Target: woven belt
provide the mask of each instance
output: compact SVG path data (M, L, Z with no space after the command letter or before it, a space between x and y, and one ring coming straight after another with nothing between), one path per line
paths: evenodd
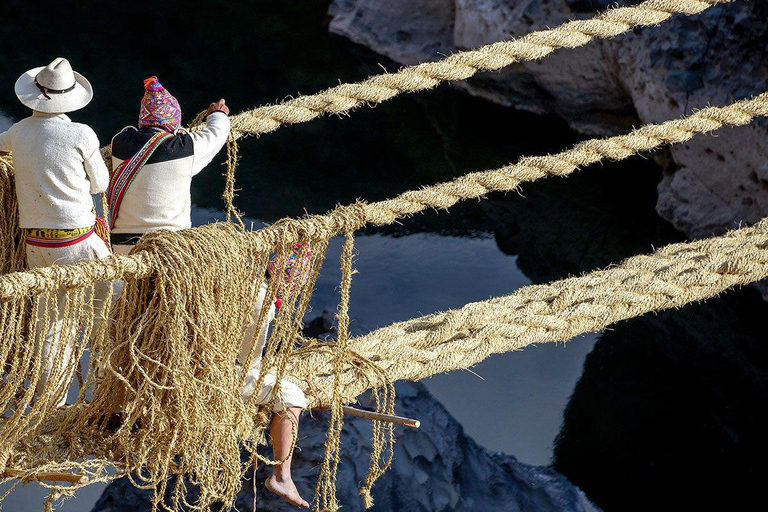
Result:
M69 229L45 228L29 228L25 229L26 239L26 243L33 246L54 248L70 246L78 243L88 238L94 231L94 226Z

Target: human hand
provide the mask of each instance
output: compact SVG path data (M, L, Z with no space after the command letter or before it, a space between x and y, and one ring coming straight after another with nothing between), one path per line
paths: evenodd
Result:
M208 115L215 111L220 111L227 115L230 113L229 109L226 105L224 99L221 99L216 102L211 103L208 108L206 115Z

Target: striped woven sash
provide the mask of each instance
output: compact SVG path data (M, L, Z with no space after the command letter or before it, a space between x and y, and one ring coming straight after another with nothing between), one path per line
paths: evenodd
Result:
M169 132L164 131L154 134L136 154L131 159L123 161L117 168L112 175L107 194L107 200L109 204L110 229L114 228L116 220L118 216L120 206L124 195L139 172L150 157L159 146L165 141L174 136Z
M70 229L42 228L27 228L25 231L27 244L38 247L55 248L71 246L84 240L94 233L95 226Z

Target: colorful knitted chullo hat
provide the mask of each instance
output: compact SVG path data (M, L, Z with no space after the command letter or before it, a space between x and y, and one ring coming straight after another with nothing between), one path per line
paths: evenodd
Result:
M151 126L160 127L172 132L179 128L181 124L181 109L176 98L167 91L159 82L156 76L152 76L144 81L145 94L141 102L139 121L139 127Z

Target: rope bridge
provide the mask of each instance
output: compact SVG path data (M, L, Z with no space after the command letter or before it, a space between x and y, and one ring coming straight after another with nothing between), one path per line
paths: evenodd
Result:
M344 114L359 106L378 104L405 92L415 92L430 89L446 81L464 80L484 71L495 71L517 62L540 59L561 48L577 48L599 38L610 38L639 27L660 24L676 14L694 15L718 3L726 3L732 0L648 0L637 5L610 9L591 19L570 21L552 29L537 31L515 39L493 43L471 51L458 52L441 60L403 68L395 73L378 75L356 84L343 84L312 95L301 96L275 105L261 107L233 117L232 124L234 136L257 135L274 131L283 125L306 122L325 114Z
M335 492L344 404L370 388L380 413L394 413L394 380L416 380L438 373L471 366L491 355L538 343L565 340L650 311L680 306L768 276L768 220L715 238L668 246L650 255L636 256L613 268L544 285L525 287L510 295L395 324L356 338L348 337L348 307L355 231L366 225L385 225L428 208L446 209L462 200L515 189L522 183L550 176L567 176L583 166L606 160L618 160L728 126L743 125L768 114L768 92L724 106L708 107L683 118L641 127L626 135L588 140L556 155L529 157L501 168L467 174L452 181L406 192L390 200L341 206L326 214L286 220L252 233L229 221L177 232L156 232L143 236L132 255L24 271L24 242L20 232L10 156L0 156L0 244L0 330L3 385L0 390L0 473L20 480L77 470L68 483L44 483L54 495L69 495L87 483L128 476L136 487L154 490L154 508L206 510L216 503L231 506L251 461L241 461L241 448L254 460L275 464L259 453L272 404L262 408L240 397L244 377L235 365L248 323L262 324L277 294L283 302L265 348L258 390L267 374L278 376L273 402L280 396L280 378L287 377L305 390L312 404L331 410L329 432L316 493L318 510L338 510ZM676 13L693 15L721 1L715 0L650 0L634 6L611 9L591 19L575 21L424 64L235 115L228 150L228 178L224 196L233 214L234 169L239 138L273 131L282 125L308 121L326 113L342 114L358 106L382 102L403 92L422 90L521 61L541 58L558 48L572 48L666 20ZM344 234L338 339L331 344L303 338L299 331L331 237ZM372 504L370 488L392 461L393 426L376 421L370 472L360 492L367 507ZM311 247L311 255L299 261L298 275L307 276L288 287L278 278L267 279L267 297L260 311L252 311L271 256L277 263L276 276L282 275L294 244ZM75 405L57 409L58 396L76 376L81 387ZM108 417L117 410L122 412L123 424L111 430ZM90 349L90 364L83 371L79 360ZM195 503L187 502L190 487L198 490Z

